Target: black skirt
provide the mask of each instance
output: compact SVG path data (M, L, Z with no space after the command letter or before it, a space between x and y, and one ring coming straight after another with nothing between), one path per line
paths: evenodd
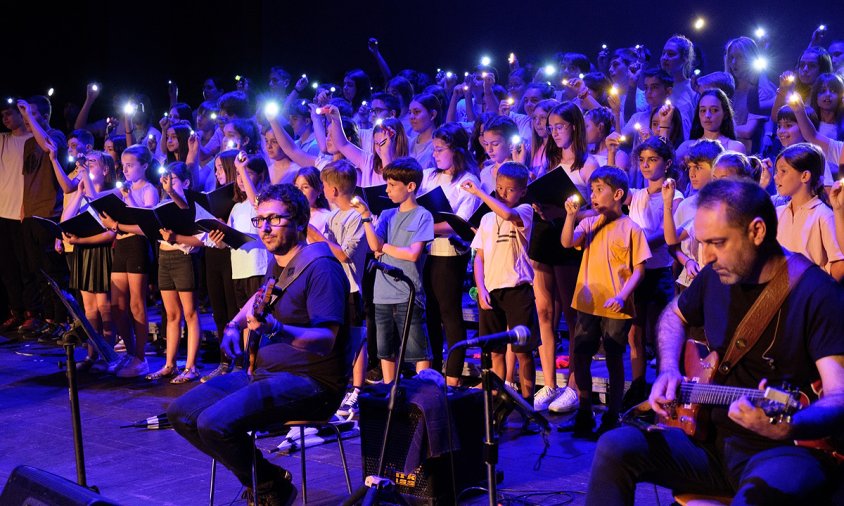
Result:
M112 270L112 244L105 244L89 246L76 246L74 252L74 267L71 271L70 282L70 288L93 293L110 293L110 277Z

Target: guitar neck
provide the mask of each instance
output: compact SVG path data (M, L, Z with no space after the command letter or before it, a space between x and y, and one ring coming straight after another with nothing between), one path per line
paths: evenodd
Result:
M688 382L682 382L678 392L677 402L681 404L700 404L705 405L728 406L734 401L742 397L747 397L751 402L765 398L763 390L723 386L721 385L704 384Z

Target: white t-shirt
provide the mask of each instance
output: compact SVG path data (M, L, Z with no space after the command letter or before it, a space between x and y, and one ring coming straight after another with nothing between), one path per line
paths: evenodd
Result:
M496 289L505 288L510 288L527 283L532 283L533 277L533 270L527 252L532 227L533 209L529 204L521 204L514 209L519 215L522 222L522 227L513 222L504 220L492 212L485 214L482 219L471 245L473 249L483 250L484 262L484 285L489 292Z
M698 242L693 235L693 222L697 208L698 195L697 192L680 202L674 214L673 218L675 225L678 230L682 227L690 236L680 243L680 249L687 257L695 259L698 265L703 265L698 254L699 252ZM693 278L689 276L684 265L682 272L681 272L676 281L683 286L689 286Z
M642 230L647 237L658 232L663 234L664 215L664 208L661 191L650 195L646 189L631 189L632 198L629 208L629 216ZM674 261L669 252L667 247L663 242L662 246L650 250L652 255L645 263L645 269L653 269L671 267ZM683 198L682 192L675 190L674 200Z
M310 216L309 224L313 226L321 233L325 233L328 221L332 213L332 211L328 209L316 208L318 209L311 209Z
M17 136L7 133L0 133L0 218L20 220L22 215L24 185L23 164L24 144L33 135L29 133Z
M270 262L270 255L260 239L258 238L245 244L239 249L231 249L232 279L244 279L254 276L265 276ZM258 237L258 230L251 224L251 219L257 215L256 209L247 200L234 204L228 222L229 226L241 232Z

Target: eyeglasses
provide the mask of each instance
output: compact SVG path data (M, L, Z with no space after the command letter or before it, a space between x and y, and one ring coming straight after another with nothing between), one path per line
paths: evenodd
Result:
M264 227L265 223L269 223L270 227L277 228L290 226L294 225L291 222L283 223L282 220L288 220L292 217L289 215L272 215L264 217L259 216L251 218L251 223L255 228L260 229Z
M571 125L567 123L556 123L558 124L550 125L548 127L548 131L551 132L561 132L565 130L569 130L571 127Z
M374 115L377 116L381 114L382 113L387 112L387 108L373 107L370 110L370 115Z

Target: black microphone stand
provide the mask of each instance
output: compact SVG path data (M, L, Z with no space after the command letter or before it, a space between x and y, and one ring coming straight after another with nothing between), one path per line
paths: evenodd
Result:
M343 502L343 506L351 506L357 504L362 497L362 506L370 506L379 504L384 500L390 501L389 504L408 504L396 491L394 483L390 479L383 476L385 469L385 453L391 430L392 420L398 394L401 375L400 370L404 360L407 342L409 335L412 313L416 299L414 283L399 269L395 268L384 269L383 264L372 259L368 265L368 269L382 269L385 275L391 276L394 280L403 282L407 286L409 293L405 318L396 366L395 377L391 389L388 401L386 421L380 449L376 474L366 477L363 485L356 490L347 500Z
M493 426L493 384L498 378L492 370L491 352L488 345L482 347L481 362L481 376L484 395L484 460L487 468L488 500L490 506L495 506L497 499L496 466L498 461L498 439Z

